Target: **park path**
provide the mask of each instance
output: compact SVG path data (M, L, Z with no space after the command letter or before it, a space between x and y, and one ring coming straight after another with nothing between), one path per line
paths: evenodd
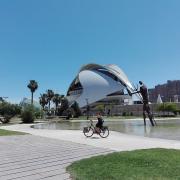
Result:
M120 132L110 132L110 136L107 138L101 138L96 135L91 138L86 138L83 134L81 130L60 130L38 129L31 128L31 124L19 124L15 125L7 126L0 127L2 129L18 131L28 133L32 135L11 136L7 137L0 137L0 180L37 180L41 179L48 180L57 180L70 179L69 175L66 171L66 167L75 161L89 157L97 155L110 153L116 151L127 151L141 149L157 148L180 149L180 141L152 138L138 136L119 133Z
M18 136L6 136L0 137L0 180L57 180L70 179L69 175L66 171L66 167L75 161L86 158L102 154L105 154L113 152L112 150L100 148L82 144L49 138L32 135L20 135Z
M13 125L0 127L2 129L10 130L14 131L18 131L31 134L34 135L44 137L55 139L72 142L80 144L84 144L100 148L104 148L113 150L114 151L127 151L141 149L158 148L179 149L180 149L180 141L176 140L169 140L165 139L153 138L146 137L127 134L122 133L118 132L110 131L110 135L106 138L101 138L97 135L93 135L93 138L86 138L82 132L82 130L63 130L41 129L37 129L31 128L31 124L15 124L17 125Z

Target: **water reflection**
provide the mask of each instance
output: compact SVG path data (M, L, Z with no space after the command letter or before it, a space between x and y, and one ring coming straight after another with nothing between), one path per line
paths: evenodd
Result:
M108 126L110 130L130 134L138 135L147 137L160 138L167 139L180 140L180 120L160 120L157 122L158 126L154 127L151 126L149 122L148 122L146 128L144 125L143 121L137 120L127 120L123 121L119 120L121 121L105 121L104 125ZM59 123L55 123L39 124L35 125L34 128L39 129L52 129L71 130L82 130L84 126L86 126L90 123L86 122L57 122Z

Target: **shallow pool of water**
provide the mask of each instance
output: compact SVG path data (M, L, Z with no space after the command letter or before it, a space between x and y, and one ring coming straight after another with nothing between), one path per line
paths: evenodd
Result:
M180 140L180 119L178 120L158 120L157 122L158 126L152 127L148 122L146 127L144 127L143 121L139 120L129 120L109 121L105 121L104 125L109 127L110 131L117 131L123 133L131 134L136 135L148 137L159 138L176 140ZM63 122L53 123L39 124L32 126L36 129L45 129L74 130L81 130L90 123L86 121L82 122L84 121L80 122Z

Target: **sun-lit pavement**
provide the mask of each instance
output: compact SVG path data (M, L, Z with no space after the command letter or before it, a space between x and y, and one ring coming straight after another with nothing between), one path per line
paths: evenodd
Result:
M16 125L0 127L8 130L12 130L24 132L39 136L57 139L62 140L83 144L94 146L96 147L109 149L117 151L133 150L137 149L158 148L167 148L180 149L180 141L151 138L132 135L123 134L118 132L110 132L110 136L109 137L104 139L99 137L98 135L95 135L91 138L87 138L83 135L82 131L76 130L58 130L38 129L34 129L30 127L32 125L26 124L20 124Z
M0 180L41 180L39 179L48 180L57 180L70 179L69 175L66 171L66 167L73 162L84 158L91 157L96 155L105 154L112 152L112 150L104 149L76 143L59 140L50 138L46 138L38 136L30 135L21 135L17 136L4 136L0 137Z
M69 175L66 171L66 167L73 162L84 158L91 157L97 155L110 153L116 151L120 151L140 149L155 148L169 148L180 149L180 141L149 138L131 135L124 134L117 132L110 132L110 136L104 139L99 137L98 135L95 135L91 138L87 138L83 135L82 131L76 130L57 130L35 129L31 128L29 124L18 124L16 125L6 126L0 127L0 128L4 129L9 130L19 131L28 133L33 135L6 136L0 137L0 180L37 180L41 179L48 180L57 180L70 179Z

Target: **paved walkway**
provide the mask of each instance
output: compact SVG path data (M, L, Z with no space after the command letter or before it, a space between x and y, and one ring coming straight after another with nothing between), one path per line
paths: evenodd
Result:
M41 179L48 180L57 180L70 179L69 175L65 170L68 165L75 161L85 158L97 155L111 153L109 152L140 149L157 148L169 148L180 149L180 141L160 139L143 137L131 135L124 134L117 132L110 132L110 137L103 139L96 135L91 138L87 138L83 135L82 131L66 130L57 130L35 129L31 128L29 124L19 124L15 125L7 126L0 127L0 128L4 129L25 132L33 135L12 136L6 137L0 137L0 180L37 180Z
M101 138L97 135L93 135L93 137L91 138L86 138L82 132L83 131L75 130L56 130L40 129L36 129L30 128L29 124L18 124L16 125L0 127L4 129L19 131L29 133L33 135L37 135L40 136L45 137L73 142L83 144L90 145L96 147L110 149L116 151L123 151L140 149L157 148L163 148L180 149L180 141L172 140L161 139L155 138L151 138L139 136L125 134L117 132L114 132L110 131L110 136L107 138Z
M41 137L32 135L20 135L18 136L6 136L0 137L0 180L41 180L57 180L70 179L69 175L65 169L69 165L73 162L84 158L91 157L96 155L105 154L109 153L114 151L101 148L91 147L93 146L86 145L70 142L48 138Z

